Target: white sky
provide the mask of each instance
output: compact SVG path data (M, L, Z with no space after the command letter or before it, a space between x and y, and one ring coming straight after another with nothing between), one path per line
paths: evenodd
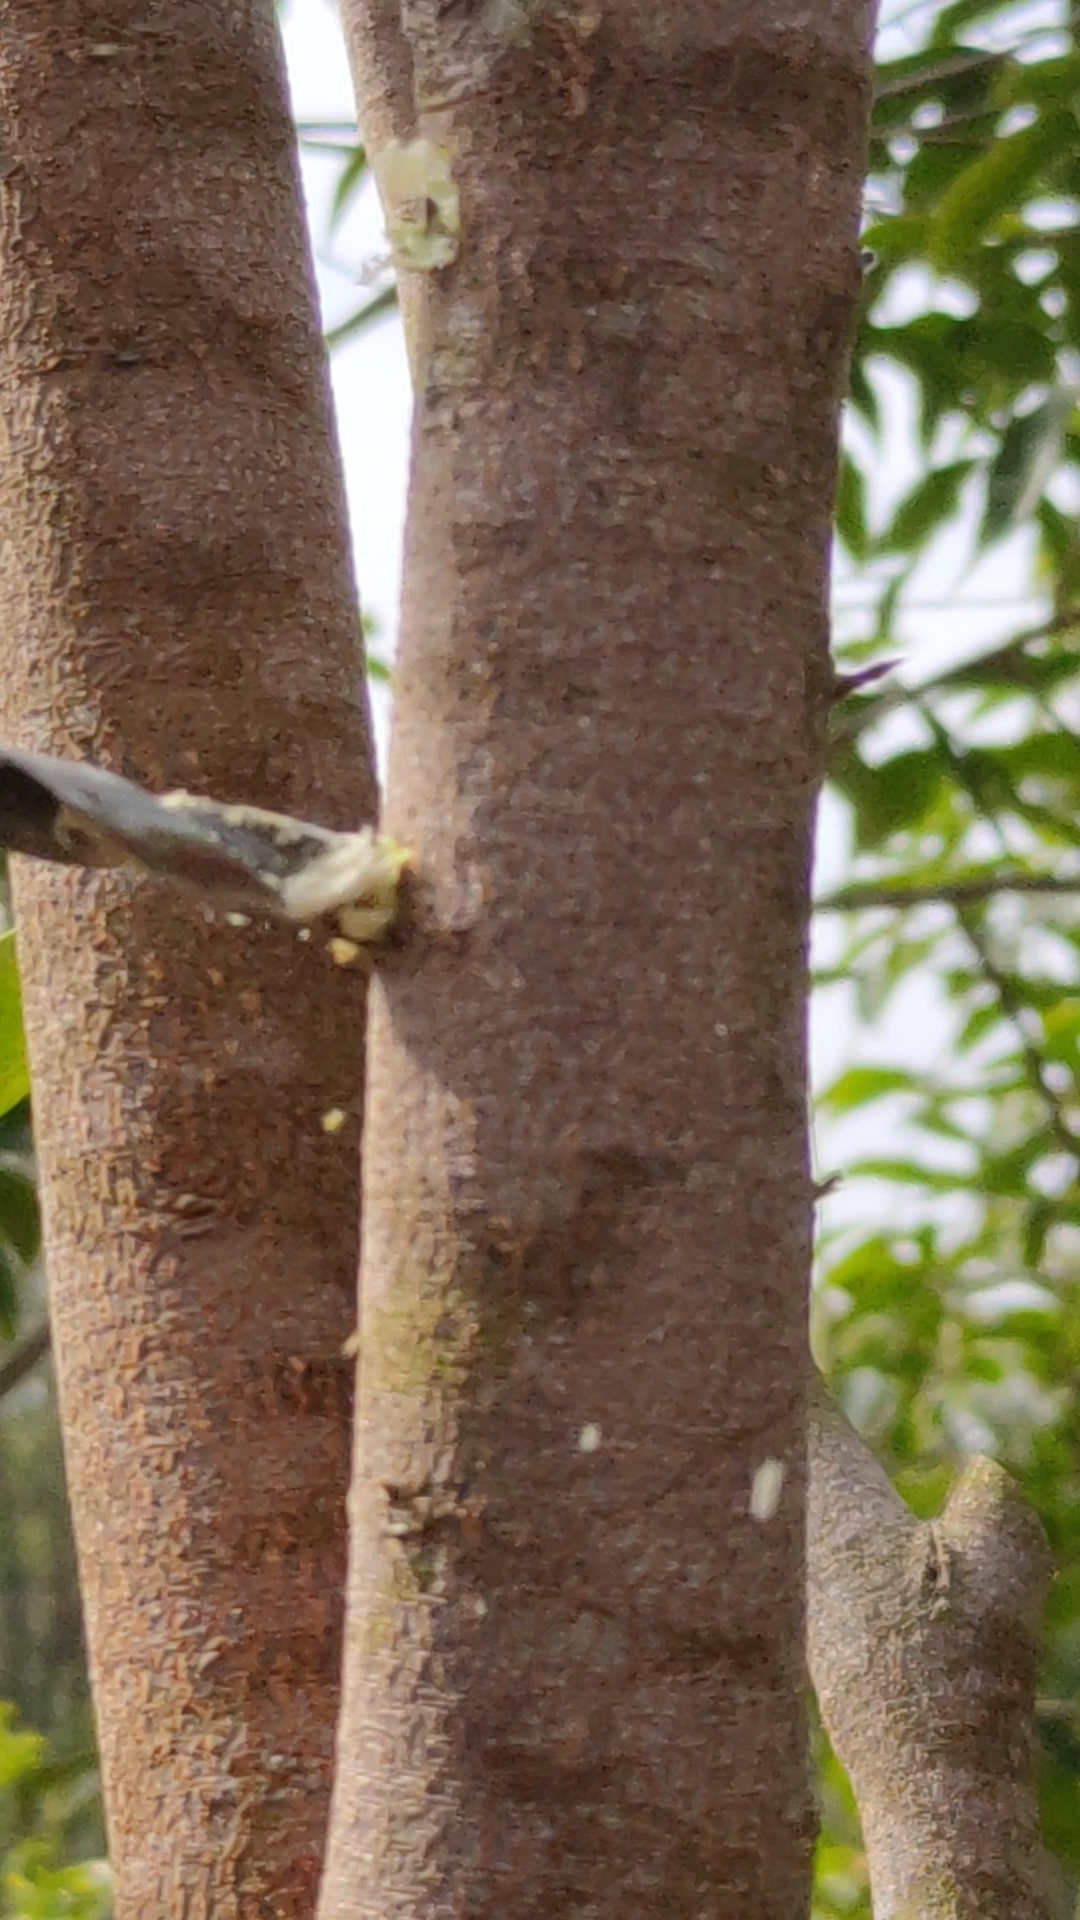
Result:
M411 403L408 373L400 324L391 316L335 352L331 366L351 517L356 568L363 606L380 623L373 649L384 658L391 654L397 614ZM330 204L341 161L302 152L302 167L325 326L329 328L346 319L365 299L364 268L386 250L375 192L369 187L331 240L328 236ZM336 10L324 0L291 0L281 19L295 115L298 121L353 121L355 112L349 71ZM385 699L381 699L377 721L385 745Z

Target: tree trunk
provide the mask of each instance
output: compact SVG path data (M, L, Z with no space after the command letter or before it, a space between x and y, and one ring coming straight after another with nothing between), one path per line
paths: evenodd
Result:
M381 972L374 1004L366 1130L361 1405L354 1469L345 1694L323 1920L360 1916L776 1916L805 1909L811 1832L802 1729L803 1416L811 1194L806 1165L804 1023L810 829L829 687L824 610L838 409L859 279L855 244L870 85L866 0L691 0L584 15L411 6L404 54L386 0L346 8L374 147L409 123L445 154L460 196L460 252L451 267L413 280L418 392L387 828L419 851L418 925ZM386 102L411 55L418 112Z
M62 1408L120 1917L310 1915L324 1834L337 1697L350 1382L341 1349L353 1323L362 982L286 930L214 924L170 894L122 877L19 866L16 890ZM358 620L273 8L259 0L223 8L216 0L0 0L0 527L3 738L95 761L159 787L179 784L353 827L372 807ZM336 1107L350 1117L336 1132L321 1122Z

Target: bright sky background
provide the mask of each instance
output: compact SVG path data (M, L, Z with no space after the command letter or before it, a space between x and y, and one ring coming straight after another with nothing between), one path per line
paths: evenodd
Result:
M356 568L363 605L380 623L374 649L385 658L393 655L408 458L409 384L400 326L390 318L334 354L332 372L352 520ZM940 541L920 569L896 626L906 660L904 675L919 680L1037 620L1042 609L1030 591L1030 543L1023 531L973 568L963 536ZM874 1032L859 1031L850 991L840 986L816 998L813 1021L814 1078L822 1085L854 1056L932 1064L947 1041L945 1010L925 981L902 991ZM363 301L367 276L386 252L377 202L370 188L330 239L330 203L341 162L304 153L303 172L325 325L337 325ZM352 122L351 81L336 11L327 0L288 0L281 18L297 122ZM884 515L919 474L910 397L900 380L886 375L881 390L890 424L888 457L877 469L870 497ZM918 46L941 0L884 0L881 47L894 58ZM847 823L840 804L826 800L818 839L818 886L823 890L842 878L848 851ZM915 277L893 297L890 318L936 306L956 312L963 291ZM840 570L833 585L837 639L859 637L866 592ZM1005 24L1009 32L1058 22L1063 0L1023 0ZM876 744L881 755L918 739L917 723L899 716ZM842 1165L850 1129L838 1128L818 1143L823 1167ZM386 692L375 690L376 726L383 752L389 716ZM824 959L836 935L827 920L819 927L816 948ZM869 1115L875 1133L894 1125L885 1109ZM829 1205L834 1221L848 1210L842 1195ZM859 1146L866 1151L867 1116L858 1117Z
M411 395L401 327L392 316L334 352L331 368L349 501L357 576L364 610L380 623L373 649L384 658L391 654L396 627L407 474ZM369 185L331 239L328 232L332 197L341 161L302 151L302 167L324 320L327 330L347 318L365 300L364 271L386 253L383 228L375 192ZM325 0L290 0L281 19L296 121L354 122L355 114L350 75L336 9ZM384 751L388 704L384 695L376 698L379 745Z

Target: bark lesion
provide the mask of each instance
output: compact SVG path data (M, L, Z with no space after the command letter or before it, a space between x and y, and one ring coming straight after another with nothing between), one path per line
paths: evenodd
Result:
M573 1320L601 1289L608 1297L619 1285L633 1254L632 1237L627 1234L627 1211L656 1181L676 1178L675 1164L663 1156L650 1156L619 1145L604 1149L583 1148L565 1157L542 1187L545 1204L542 1218L525 1222L493 1215L486 1225L479 1248L483 1295L502 1320L511 1301L517 1303L516 1319L527 1312L534 1324L557 1319Z

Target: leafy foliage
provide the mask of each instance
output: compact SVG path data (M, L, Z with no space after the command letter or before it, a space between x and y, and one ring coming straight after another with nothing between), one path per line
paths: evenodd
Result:
M1048 1613L1040 1727L1045 1832L1076 1889L1080 1879L1080 835L1080 548L1073 507L1080 496L1080 140L1073 101L1080 95L1080 50L1064 10L960 3L928 8L883 39L868 197L869 268L838 507L838 650L842 671L897 661L900 669L851 696L837 713L832 773L850 853L841 885L825 898L818 943L821 983L864 1028L854 1061L821 1090L818 1139L844 1180L825 1206L814 1317L816 1355L916 1511L935 1512L963 1452L988 1451L1008 1465L1045 1521L1061 1568ZM822 1758L818 1915L870 1914L856 1818L831 1757ZM1002 604L979 616L978 580L1020 585L1028 605L1012 632ZM952 568L942 601L968 642L966 659L920 595ZM883 500L882 476L898 447L913 476L898 496Z
M18 1727L13 1709L0 1703L0 1920L106 1920L111 1910L111 1891L106 1863L98 1858L64 1865L62 1859L69 1828L77 1823L87 1800L97 1792L94 1756L80 1754L62 1762L51 1757L42 1735Z

